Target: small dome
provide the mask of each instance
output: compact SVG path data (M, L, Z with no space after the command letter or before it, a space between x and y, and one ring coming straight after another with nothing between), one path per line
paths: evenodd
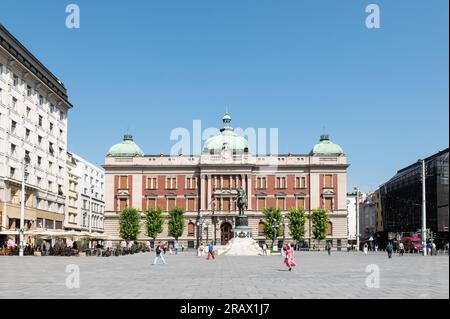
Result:
M114 145L115 146L111 147L107 154L107 156L116 157L140 157L145 155L141 148L133 141L133 139L132 135L125 135L123 140L122 143Z
M249 149L249 145L246 139L242 137L237 135L234 130L230 125L231 121L231 117L228 113L223 118L223 127L220 131L219 135L209 138L205 143L203 152L209 154L219 154L224 151L228 151L234 154L241 154L248 153Z
M329 136L325 134L323 135L322 135L320 139L320 143L316 144L310 154L312 156L339 156L344 155L344 151L341 146L338 145L331 142Z

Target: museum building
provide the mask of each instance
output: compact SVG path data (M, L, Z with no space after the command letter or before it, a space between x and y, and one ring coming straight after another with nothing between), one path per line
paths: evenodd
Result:
M211 138L205 142L202 154L198 156L186 156L146 155L134 141L132 135L125 135L123 141L110 149L105 160L105 233L115 240L120 240L119 229L120 212L127 207L136 208L142 212L158 206L162 208L166 217L173 207L182 207L185 211L186 225L184 234L178 241L186 247L195 248L199 242L214 241L218 245L225 245L232 239L238 212L237 201L238 189L242 187L246 192L248 199L248 208L245 213L249 218L249 225L252 229L252 237L261 244L266 241L264 233L264 210L269 207L279 207L285 217L292 207L303 207L308 215L312 209L321 208L329 210L330 220L327 231L327 241L331 241L336 250L347 246L347 171L348 167L346 155L340 146L331 142L328 135L322 135L319 142L309 154L263 155L252 155L249 151L249 144L245 138L237 135L231 125L231 118L227 113L223 118L223 127L218 135ZM316 245L308 222L306 223L305 244ZM169 236L166 221L163 232L157 240L173 243L174 239ZM284 217L283 234L279 241L290 241L289 226ZM143 213L141 234L138 240L151 240L145 235Z

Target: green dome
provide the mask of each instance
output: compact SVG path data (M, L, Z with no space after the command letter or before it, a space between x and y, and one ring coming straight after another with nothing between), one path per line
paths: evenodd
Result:
M322 135L320 141L320 143L316 144L310 154L310 155L315 156L339 156L344 155L344 152L341 146L338 145L331 142L329 136L327 135Z
M125 135L122 143L114 145L109 151L108 150L107 156L116 157L138 157L143 156L145 155L143 151L141 149L133 140L133 139L132 135Z
M205 143L203 152L211 154L219 154L224 151L228 150L234 154L241 154L248 153L249 149L249 145L247 141L242 137L237 135L234 130L230 125L231 119L230 115L226 114L223 118L223 122L224 126L220 131L219 135L209 138Z

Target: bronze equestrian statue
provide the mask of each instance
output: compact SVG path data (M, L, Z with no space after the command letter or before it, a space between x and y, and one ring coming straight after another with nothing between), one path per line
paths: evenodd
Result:
M249 209L248 208L248 198L246 193L244 189L241 187L238 191L238 196L237 203L239 210L239 216L244 216L245 214L245 210Z

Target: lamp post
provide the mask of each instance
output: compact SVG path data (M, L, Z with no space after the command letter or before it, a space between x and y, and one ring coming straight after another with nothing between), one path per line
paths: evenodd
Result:
M25 154L23 162L23 167L21 197L21 201L20 220L19 241L20 241L19 246L19 256L22 257L24 256L24 243L25 211L25 182L28 175L27 169L30 162L30 158L28 154Z
M273 248L275 248L275 243L277 239L278 235L277 237L278 229L280 225L277 221L274 221L273 225L272 226L272 227L274 231L274 237L273 244Z
M206 229L207 241L209 244L209 224L210 223L206 222L203 224L204 226L205 231Z
M359 252L360 248L360 234L359 215L359 206L360 192L359 188L355 187L356 195L356 238L357 244L356 251Z
M91 185L90 188L89 205L89 232L91 235L92 231L92 195L94 191L94 185Z
M421 160L422 166L422 235L423 251L423 255L427 257L427 247L426 249L427 243L427 219L426 221L427 213L426 191L426 164L425 160Z
M25 246L25 181L28 175L27 169L29 164L30 164L30 156L26 153L23 162L22 183L22 193L21 195L22 199L20 205L20 220L19 241L20 241L19 246L19 256L23 258Z
M283 246L284 246L286 237L285 235L286 221L285 217L283 217L283 223L282 221L283 227Z

